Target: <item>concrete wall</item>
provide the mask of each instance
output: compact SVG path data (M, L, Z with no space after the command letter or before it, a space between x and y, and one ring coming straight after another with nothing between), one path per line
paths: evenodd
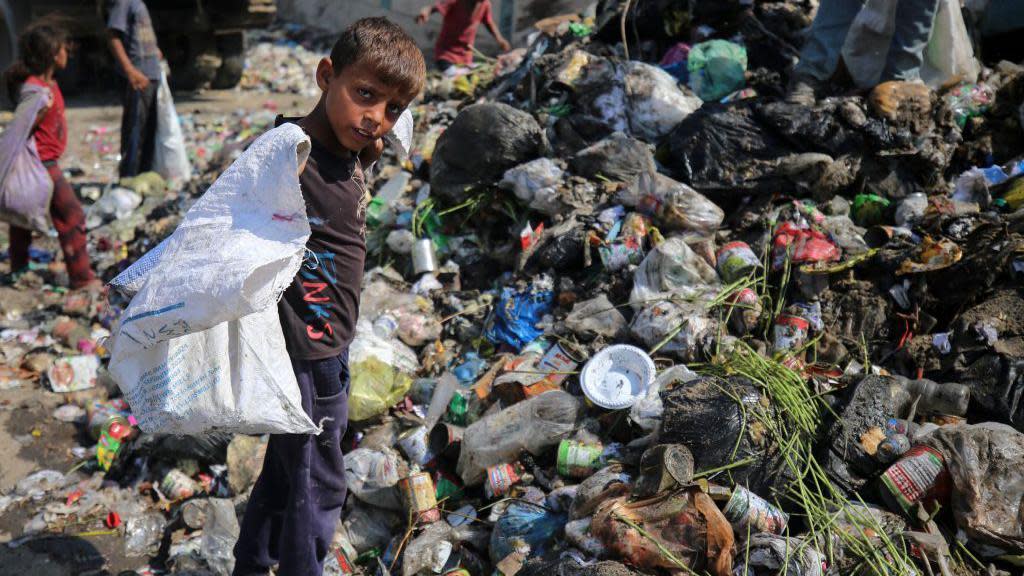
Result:
M430 4L431 0L277 0L279 17L284 20L329 30L339 31L355 20L370 16L387 16L411 33L423 50L428 59L432 59L433 45L440 29L441 17L435 13L428 24L420 26L415 23L415 17L422 7ZM594 0L491 0L495 19L503 34L510 39L514 47L522 46L535 21L545 17L570 12L578 12ZM489 32L481 26L477 35L476 47L487 55L497 54L497 46Z

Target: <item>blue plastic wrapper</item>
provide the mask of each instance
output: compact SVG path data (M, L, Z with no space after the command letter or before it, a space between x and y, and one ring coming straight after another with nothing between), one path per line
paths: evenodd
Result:
M536 326L543 316L551 310L554 297L553 290L533 290L521 292L508 288L504 288L485 336L494 344L508 344L519 350L543 334L543 330L537 328Z
M452 370L453 375L458 379L461 384L468 385L474 384L479 376L487 367L487 362L479 357L476 352L470 350L464 357L466 361Z
M530 556L543 554L556 535L562 531L567 521L566 515L553 512L539 505L521 501L513 501L496 523L491 534L490 547L490 557L495 564L513 552L518 541L522 541L530 545Z

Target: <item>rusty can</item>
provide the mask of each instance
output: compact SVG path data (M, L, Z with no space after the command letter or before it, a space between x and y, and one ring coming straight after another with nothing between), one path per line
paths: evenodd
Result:
M403 498L410 512L415 516L416 522L421 523L431 523L440 519L440 513L437 507L437 503L434 484L430 474L423 472L418 472L400 480L399 488Z
M487 468L486 472L485 495L490 499L502 496L508 494L514 484L520 480L520 476L517 470L512 464L505 463Z
M747 243L740 241L735 241L723 245L716 255L716 267L719 274L726 283L734 282L749 275L761 265L760 260Z
M405 432L398 437L397 443L405 455L415 464L423 466L432 460L434 456L430 449L428 441L428 429L424 426L418 426Z
M446 422L439 422L433 429L429 435L428 442L430 452L436 456L457 456L460 450L463 437L465 432L465 428Z
M684 444L660 444L647 449L640 458L640 473L633 490L635 496L647 498L669 488L687 485L692 481L694 470L694 459L689 449Z
M767 532L775 534L781 534L787 525L789 516L761 497L742 486L736 486L729 500L723 510L724 515L739 533L745 533L749 524L752 533L757 532Z

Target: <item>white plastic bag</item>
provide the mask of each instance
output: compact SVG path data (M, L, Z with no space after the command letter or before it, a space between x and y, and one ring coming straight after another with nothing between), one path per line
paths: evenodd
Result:
M634 273L634 284L630 297L630 305L638 311L649 306L652 301L674 295L690 300L694 299L705 293L713 294L715 290L708 287L719 284L717 272L702 258L688 246L682 237L670 237L649 253Z
M162 69L160 83L157 94L157 121L153 162L153 169L167 180L186 181L190 179L192 171L185 147L184 139L179 119L174 106L173 98L166 79L166 70Z
M973 49L958 0L940 0L930 38L924 54L924 60L921 69L921 79L934 90L953 82L976 82L979 72L979 65L973 54Z
M110 371L127 399L142 431L195 434L214 428L247 433L312 433L318 430L301 407L301 397L286 349L275 304L300 267L310 231L296 171L309 155L310 141L300 127L286 123L257 139L200 198L154 257L144 257L137 265L150 270L129 273L137 290L112 337Z

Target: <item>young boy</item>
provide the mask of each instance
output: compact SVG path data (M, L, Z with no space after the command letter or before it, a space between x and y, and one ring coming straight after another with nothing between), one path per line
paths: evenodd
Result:
M369 18L358 21L344 31L328 58L321 59L315 76L322 95L312 112L295 122L311 136L312 150L299 180L311 227L304 264L279 304L281 323L306 412L324 428L320 435L272 435L261 473L251 493L235 550L235 576L264 575L278 562L277 576L320 576L346 494L344 467L340 443L347 427L349 373L346 353L356 325L365 252L363 225L367 197L363 169L381 156L385 136L425 83L425 62L415 43L400 27L383 18Z
M511 48L509 42L502 36L493 19L490 0L440 0L434 4L422 9L416 20L420 24L424 24L435 11L443 16L442 28L436 41L434 59L439 70L444 71L454 65L468 65L472 63L473 57L472 49L479 24L484 23L497 42L502 52L507 52Z
M107 22L110 49L126 82L122 95L121 158L119 172L121 177L129 177L151 169L155 146L157 91L161 77L160 69L162 56L158 46L148 10L143 0L107 0L108 15Z

